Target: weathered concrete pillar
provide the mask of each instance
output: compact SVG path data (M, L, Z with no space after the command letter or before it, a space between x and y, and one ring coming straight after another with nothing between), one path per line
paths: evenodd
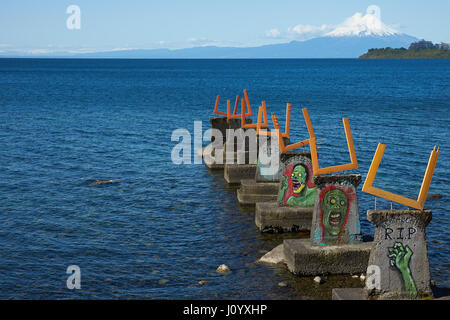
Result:
M252 128L241 129L236 130L232 135L230 131L227 137L227 141L224 148L225 154L224 177L225 181L229 184L237 185L240 184L242 179L251 179L255 177L259 147L259 140L256 133L256 129ZM233 157L229 155L235 155L235 159L231 160Z
M220 130L222 134L223 140L222 144L226 143L226 130L229 129L237 129L241 127L241 119L227 119L227 117L215 117L210 119L211 128L214 129ZM211 137L211 142L215 141L214 140L212 136ZM251 119L249 119L248 122L251 123Z
M316 188L312 180L313 175L312 170L312 165L309 153L288 152L280 155L280 180L278 188L278 194L276 202L266 202L256 203L255 220L255 224L261 232L286 232L309 231L311 227L311 221L315 200Z
M257 164L257 169L255 177L255 181L258 183L269 182L274 182L278 183L279 182L281 163L282 159L282 155L279 151L279 147L277 137L267 136L264 144L260 142L260 146L261 152L269 157L272 157L272 151L273 147L277 148L278 158L278 165L275 169L273 166L273 162L266 164L260 159L258 157ZM289 144L289 138L283 138L285 144ZM272 144L273 140L276 143ZM259 138L261 139L261 135Z
M430 210L368 210L367 215L368 220L376 226L373 246L369 260L369 270L374 270L373 281L368 281L366 288L382 298L411 298L427 296L433 296L430 284L430 276L425 229L431 220L432 215ZM379 276L379 283L375 278Z
M240 205L249 206L255 206L256 203L261 202L276 202L278 197L280 164L280 155L278 155L277 163L272 160L272 147L279 148L277 142L276 145L272 145L272 139L276 139L276 137L265 137L266 141L262 143L260 142L259 151L266 155L264 161L258 156L255 175L253 179L241 179L241 186L239 190L237 190L237 198ZM287 144L289 142L289 138L284 138ZM267 159L271 159L270 163L266 163Z
M401 299L427 298L432 297L425 228L431 220L431 210L367 210L367 219L374 224L376 228L368 263L365 288L341 288L333 289L332 294L333 300Z
M240 187L237 191L237 199L240 205L247 206L254 206L260 202L274 202L276 203L278 195L279 182L257 182L253 179L241 179L241 183ZM257 167L256 168L256 174L257 172Z
M310 276L328 274L356 274L365 272L367 268L370 251L372 243L368 242L364 242L357 244L348 244L336 245L316 246L312 245L310 239L290 239L283 242L283 248L286 264L289 270L296 275L305 276Z
M256 164L225 164L224 171L224 177L225 181L229 184L235 185L239 185L241 182L241 180L247 179L251 179L251 177L254 177L256 170Z
M312 224L311 240L313 245L331 245L361 243L362 239L360 227L360 218L356 193L356 189L361 181L361 175L357 174L335 174L331 175L322 175L314 176L313 181L317 187Z
M227 119L227 117L216 117L214 118L210 118L211 128L219 130L221 132L223 141L216 144L221 145L217 149L213 147L214 138L215 137L211 136L211 144L201 149L199 156L203 156L205 162L205 166L209 169L214 170L223 170L226 162L226 152L227 130L229 129L236 130L241 128L241 119ZM216 151L220 151L222 155L217 162L216 156ZM238 155L235 151L233 157L236 163ZM253 121L249 118L246 122L250 123ZM244 155L244 157L248 158L248 155ZM238 144L236 140L235 145Z

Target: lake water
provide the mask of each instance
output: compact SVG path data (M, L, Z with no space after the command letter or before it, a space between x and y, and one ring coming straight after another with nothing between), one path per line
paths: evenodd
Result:
M263 99L267 102L268 112L275 112L283 124L286 102L292 103L291 142L307 139L307 132L301 112L301 107L307 107L317 136L328 139L319 151L321 167L350 162L341 117L349 117L360 169L350 171L362 174L364 180L379 141L386 144L387 148L375 182L378 187L413 198L417 197L429 156L434 145L440 146L440 154L429 192L442 194L442 199L428 200L425 207L434 213L427 232L432 279L441 287L450 288L449 230L450 220L448 189L450 176L450 60L110 60L0 59L0 299L130 298L135 299L304 299L331 298L331 288L339 286L362 286L360 280L347 277L325 277L326 283L317 287L310 278L297 278L282 267L254 264L255 260L287 238L301 235L260 235L254 224L254 211L238 207L234 188L226 187L222 172L210 172L202 164L176 165L171 162L171 150L177 143L170 140L173 129L184 128L193 133L194 120L203 120L203 131L208 130L216 94L222 94L221 108L246 88L254 110ZM373 228L364 214L374 206L373 196L361 192L359 185L358 197L363 233L373 234ZM70 264L81 267L81 290L66 289L66 269ZM119 183L92 187L91 182L103 179L121 179ZM229 275L220 275L214 271L223 262L233 270ZM378 199L378 208L390 208L390 203ZM287 281L288 287L278 287L279 281ZM200 280L208 281L204 286L198 285Z

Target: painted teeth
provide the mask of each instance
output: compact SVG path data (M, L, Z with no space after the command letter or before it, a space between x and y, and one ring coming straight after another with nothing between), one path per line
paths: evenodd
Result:
M340 217L340 214L338 213L336 214L331 214L331 218L336 218Z

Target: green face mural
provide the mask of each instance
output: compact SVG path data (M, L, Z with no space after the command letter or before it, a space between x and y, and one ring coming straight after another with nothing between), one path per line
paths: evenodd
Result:
M413 277L410 270L409 263L413 254L412 250L407 246L403 246L403 244L397 241L392 248L388 248L389 254L388 256L390 260L390 266L398 269L401 273L405 289L410 295L412 297L417 297L417 291Z
M279 197L280 205L293 206L313 206L315 202L315 198L317 187L308 186L308 173L306 167L302 164L290 164L286 169L283 175L280 179L281 181L281 190Z
M346 194L342 191L338 189L332 189L326 193L321 204L322 208L323 215L322 220L325 231L325 234L335 236L339 235L340 231L346 220L347 212L347 206L348 200Z
M291 175L291 179L293 186L293 190L292 190L294 194L299 194L305 188L306 184L306 179L307 175L306 171L304 167L300 165L296 165Z

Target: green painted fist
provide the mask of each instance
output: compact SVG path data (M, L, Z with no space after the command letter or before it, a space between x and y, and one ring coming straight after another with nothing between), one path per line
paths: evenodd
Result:
M392 267L396 267L401 273L406 291L413 297L417 297L417 291L414 280L411 273L409 265L413 251L406 245L405 247L401 242L396 242L392 248L388 248L389 253L390 265Z
M409 268L409 262L413 253L412 251L406 244L405 248L402 243L398 242L396 242L393 247L388 249L389 251L390 265L397 268L402 272L407 271Z

